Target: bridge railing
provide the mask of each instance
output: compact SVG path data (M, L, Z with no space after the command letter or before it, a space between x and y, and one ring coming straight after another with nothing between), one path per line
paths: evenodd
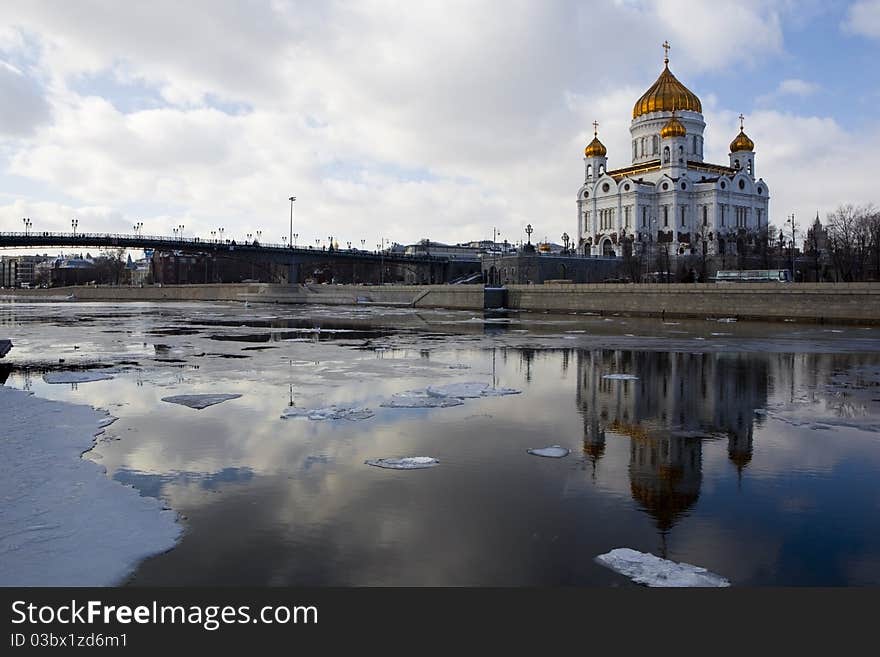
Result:
M89 245L102 247L111 246L142 246L152 244L167 244L169 248L180 247L192 247L217 249L275 250L288 253L293 252L305 254L328 253L327 249L262 242L255 240L239 242L232 238L209 238L135 234L121 233L62 232L29 230L19 231L0 232L0 246L4 238L34 240L34 246L45 246L47 240L57 240L71 244ZM335 249L330 253L352 257L362 257L366 259L381 257L397 260L447 262L450 257L384 251L383 252L353 249Z

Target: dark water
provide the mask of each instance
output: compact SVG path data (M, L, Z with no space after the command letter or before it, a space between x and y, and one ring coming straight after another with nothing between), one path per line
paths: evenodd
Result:
M739 585L880 585L880 331L865 328L644 320L585 316L497 315L400 309L242 307L238 305L0 304L3 327L17 345L6 385L29 388L39 395L103 406L120 418L89 455L107 467L108 476L164 501L181 514L186 533L174 550L144 561L128 581L135 585L531 585L632 586L631 582L595 563L594 556L624 546L705 567ZM476 382L522 390L518 395L465 400L460 407L429 409L381 408L380 403L396 392L455 382ZM289 405L308 408L336 405L369 407L376 415L363 421L280 419ZM100 364L121 368L113 381L48 386L40 372ZM163 396L203 392L243 394L241 398L199 410L160 401ZM435 456L441 464L426 470L394 471L364 465L367 458ZM572 454L562 460L530 456L528 447L565 446ZM632 374L637 380L607 380L607 374Z

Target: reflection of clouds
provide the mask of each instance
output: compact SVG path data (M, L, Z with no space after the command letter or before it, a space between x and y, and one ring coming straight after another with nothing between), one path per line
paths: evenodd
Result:
M160 498L162 492L162 488L169 483L185 485L195 483L205 490L213 490L224 484L244 482L250 481L253 477L253 472L246 468L225 468L215 473L195 472L173 472L158 474L119 468L113 475L113 479L137 489L143 496Z

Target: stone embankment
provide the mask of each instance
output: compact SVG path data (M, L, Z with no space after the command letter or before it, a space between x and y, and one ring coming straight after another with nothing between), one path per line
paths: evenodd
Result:
M734 317L738 319L820 321L880 324L880 283L708 284L583 284L515 285L506 287L504 306L512 310L559 312L586 312L642 316L693 317ZM283 285L250 283L234 284L128 287L86 286L40 290L7 290L0 292L0 298L28 300L129 301L244 301L266 303L341 305L366 304L480 310L484 309L484 289L481 285L384 286L334 285Z

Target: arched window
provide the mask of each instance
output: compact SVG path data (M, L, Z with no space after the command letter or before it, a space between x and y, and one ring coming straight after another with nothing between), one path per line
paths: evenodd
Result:
M640 156L644 158L645 152L645 145L646 139L643 137L640 142Z
M693 135L692 140L692 150L693 154L697 155L697 139L698 139L696 135Z
M659 152L659 140L658 135L653 135L652 140L652 154L656 156Z
M663 206L664 226L664 227L668 227L668 216L669 206Z
M598 173L600 176L604 174L605 170L605 168L604 164L600 164L599 167Z
M734 169L739 170L741 167L739 160L738 159L734 161Z
M593 173L592 166L592 164L588 164L587 167L586 173L588 178L592 177Z
M665 146L663 150L663 162L665 163L669 163L670 159L670 150L668 146Z
M708 224L708 206L703 205L702 211L703 209L702 215L703 213L703 226L707 226Z
M752 160L751 157L748 161L748 172L750 176L753 174L753 167Z
M682 162L683 160L684 151L682 145L679 145L679 162Z
M637 140L633 140L633 160L637 159L638 155L637 148Z

